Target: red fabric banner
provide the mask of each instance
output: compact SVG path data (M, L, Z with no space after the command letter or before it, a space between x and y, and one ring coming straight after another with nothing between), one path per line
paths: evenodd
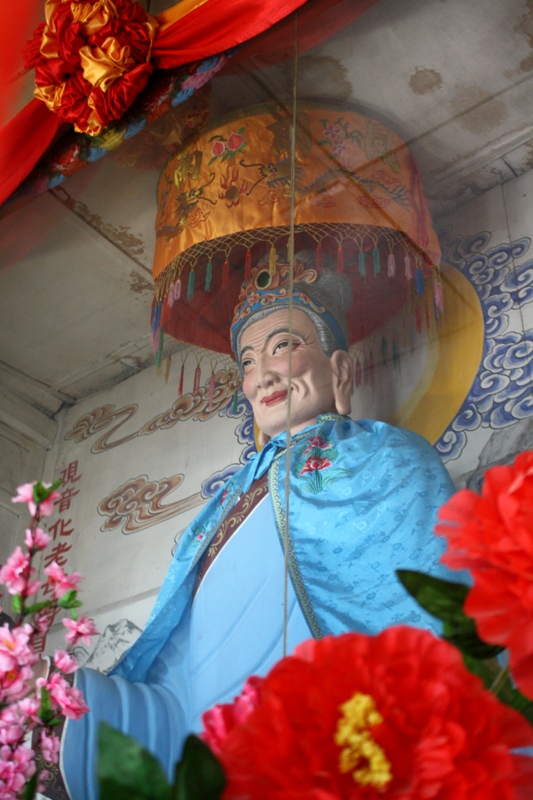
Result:
M217 0L208 0L204 4L180 19L174 24L158 32L152 50L152 62L155 67L167 69L217 54L246 41L268 29L304 4L307 0Z
M0 206L11 195L31 171L41 156L46 150L65 124L39 100L33 98L0 132Z

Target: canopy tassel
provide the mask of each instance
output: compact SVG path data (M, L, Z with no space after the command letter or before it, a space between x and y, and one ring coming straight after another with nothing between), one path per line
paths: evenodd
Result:
M195 394L199 391L200 387L201 373L200 364L198 363L194 373L193 389L193 393Z
M209 385L208 389L209 395L209 401L208 410L212 412L213 406L213 402L215 387L215 379L213 374L212 374L209 381Z
M187 301L189 302L193 299L194 295L195 277L195 273L193 268L191 268L188 279L187 296Z
M184 376L185 365L186 364L182 363L179 380L178 395L181 398L183 394Z
M411 261L409 254L407 254L404 259L405 273L405 277L409 280L411 280L413 276L412 272L412 268Z
M233 415L238 413L238 389L236 388L234 392L233 398L232 411Z
M338 248L337 251L337 270L338 274L343 274L344 272L344 252L341 244Z
M440 313L443 313L444 309L443 295L442 290L442 286L438 280L434 279L434 284L433 282L435 304Z
M363 250L362 249L359 253L358 258L358 266L360 275L364 278L366 278L365 254Z
M374 247L372 252L373 258L373 266L374 276L376 276L380 271L380 255L378 247Z
M269 271L271 276L276 275L276 269L277 255L276 250L274 246L270 247L269 260Z
M387 364L388 353L387 352L388 348L387 344L387 340L385 336L382 337L381 346L382 362L385 367Z
M230 269L229 260L226 258L223 265L222 276L221 286L224 287L228 284L229 280L229 271Z
M251 277L252 265L252 253L249 247L246 252L245 259L245 264L244 279L247 280Z
M205 291L210 293L211 287L213 267L211 259L207 263L206 269L205 286Z
M396 267L395 257L393 253L389 253L387 261L387 273L388 277L395 277Z
M424 293L424 278L422 270L420 267L416 267L415 272L415 284L416 292L421 295Z
M164 340L164 329L160 327L159 336L159 343L158 348L156 354L155 364L157 369L160 369L162 364L162 359Z

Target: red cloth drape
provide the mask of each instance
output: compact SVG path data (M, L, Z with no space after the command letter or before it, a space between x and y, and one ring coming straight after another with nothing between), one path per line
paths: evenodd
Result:
M152 61L155 67L167 69L217 54L246 41L269 28L304 4L307 0L226 0L209 0L207 2L164 30L158 32L152 50Z
M304 4L305 0L208 0L198 8L158 31L152 52L152 62L154 66L167 69L178 66L222 52L262 32ZM42 102L35 100L30 103L6 126L0 130L0 205L5 202L29 173L46 150L61 126L60 121Z
M43 102L33 98L0 132L0 205L11 195L33 168L41 156L49 146L64 124L60 119L47 108Z

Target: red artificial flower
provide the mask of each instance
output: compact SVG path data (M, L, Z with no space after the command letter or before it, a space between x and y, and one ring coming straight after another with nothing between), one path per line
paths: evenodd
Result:
M228 782L222 800L374 800L524 800L532 795L533 759L513 753L513 749L533 744L533 730L519 713L500 703L464 665L457 649L426 631L398 625L374 637L354 633L305 642L291 656L280 661L258 687L257 707L241 723L229 728L226 738L218 741L219 754Z
M300 473L300 476L308 472L312 472L328 468L332 463L329 459L325 458L316 457L310 456L307 460Z
M259 702L259 695L258 690L264 679L257 676L251 676L247 680L240 695L231 703L215 705L212 709L203 714L202 719L205 730L200 736L210 747L215 755L220 756L225 741L231 730L246 721Z
M513 465L493 467L485 473L481 496L470 490L463 490L454 495L440 510L436 533L448 539L448 549L441 561L453 569L469 569L474 582L464 607L465 612L475 620L480 637L487 642L507 647L510 652L510 669L518 686L528 697L533 698L533 452L525 452L518 455Z

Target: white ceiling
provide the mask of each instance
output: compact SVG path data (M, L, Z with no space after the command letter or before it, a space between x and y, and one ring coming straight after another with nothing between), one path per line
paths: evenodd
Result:
M409 142L417 159L434 217L533 167L533 133L531 116L533 69L533 0L382 0L355 23L301 57L299 67L299 96L344 101L384 120ZM158 171L121 167L109 156L0 222L0 238L7 225L22 240L46 218L57 222L40 243L0 274L0 412L3 396L13 403L19 397L50 418L64 402L71 402L124 378L154 362L149 342L149 315L152 296L150 270L154 242L155 194ZM249 73L224 75L213 80L210 112L214 118L228 111L271 98L289 98L293 65L287 64ZM11 248L0 248L0 268L11 262ZM172 3L152 0L152 14Z

